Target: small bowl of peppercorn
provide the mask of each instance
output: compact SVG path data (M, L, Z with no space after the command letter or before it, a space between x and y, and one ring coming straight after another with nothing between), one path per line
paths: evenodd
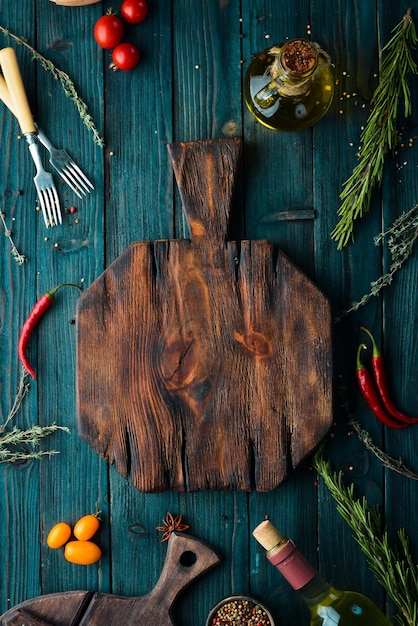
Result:
M215 605L210 612L206 622L206 626L221 626L225 625L232 626L276 626L272 616L265 606L252 597L244 595L233 595L225 598Z

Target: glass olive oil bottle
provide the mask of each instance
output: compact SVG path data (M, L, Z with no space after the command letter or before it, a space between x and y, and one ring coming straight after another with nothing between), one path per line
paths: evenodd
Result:
M283 44L273 46L258 54L249 65L244 82L244 96L248 108L259 122L271 129L283 131L296 131L313 125L323 117L330 107L334 93L334 81L330 58L317 43L298 38L290 40Z

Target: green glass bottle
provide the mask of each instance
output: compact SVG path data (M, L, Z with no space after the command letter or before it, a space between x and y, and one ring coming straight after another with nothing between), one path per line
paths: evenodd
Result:
M293 588L297 590L311 611L311 626L392 626L389 621L370 599L360 593L348 591L341 591L334 588L322 578L297 549L293 542L280 534L270 521L266 520L254 529L253 534L256 539L266 550L266 555L268 559L283 575Z
M330 58L317 43L299 38L271 47L258 54L249 65L244 82L244 96L248 108L259 122L271 129L283 131L296 131L313 125L323 117L330 107L334 93L334 81Z

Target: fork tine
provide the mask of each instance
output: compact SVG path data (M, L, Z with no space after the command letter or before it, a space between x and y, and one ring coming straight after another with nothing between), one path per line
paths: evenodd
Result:
M86 190L90 193L90 189L94 191L94 186L92 183L77 164L71 158L70 161L68 165L68 168L74 171L74 173L78 173L78 179L84 186Z
M41 207L43 214L45 223L47 228L54 225L53 217L50 203L47 193L46 195L46 190L38 189L39 201L40 201Z
M49 151L50 155L49 161L57 172L76 194L80 198L87 193L94 189L94 186L82 170L64 149L56 149L41 128L37 127L37 138L42 145Z
M46 190L48 200L50 209L52 214L52 221L53 219L52 225L57 225L58 223L62 223L58 196L55 188L49 187Z
M50 162L63 179L72 189L80 199L95 188L90 181L74 161L69 157L67 162L62 164L54 163L54 159L50 159Z
M43 216L46 228L48 228L50 224L50 219L48 216L47 210L42 193L38 193L40 206L42 211Z
M25 136L29 146L29 150L34 162L37 174L33 180L38 193L45 205L49 221L49 226L55 226L59 223L62 223L60 205L58 195L51 174L44 169L35 136L27 132Z
M86 195L86 191L85 186L82 181L77 178L73 175L71 171L68 167L66 168L63 167L59 172L64 181L70 186L76 195L80 198ZM87 189L87 192L90 193L90 189Z

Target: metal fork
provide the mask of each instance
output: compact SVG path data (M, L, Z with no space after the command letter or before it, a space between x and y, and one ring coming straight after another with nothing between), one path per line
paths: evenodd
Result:
M57 172L70 187L79 198L81 198L94 189L94 186L84 173L65 150L55 148L42 130L38 126L37 138L50 153L50 157L49 161Z
M65 150L55 148L40 127L35 123L37 130L37 138L51 154L50 162L65 182L69 185L79 198L94 189L93 184ZM0 100L8 107L12 114L16 116L14 109L14 105L11 97L4 77L0 74Z
M37 132L33 119L15 52L13 48L5 48L0 51L0 63L8 90L13 104L13 110L19 122L20 128L28 143L30 153L34 161L37 173L33 179L38 196L46 227L54 226L62 222L61 210L58 196L53 179L51 174L44 169L36 138Z

